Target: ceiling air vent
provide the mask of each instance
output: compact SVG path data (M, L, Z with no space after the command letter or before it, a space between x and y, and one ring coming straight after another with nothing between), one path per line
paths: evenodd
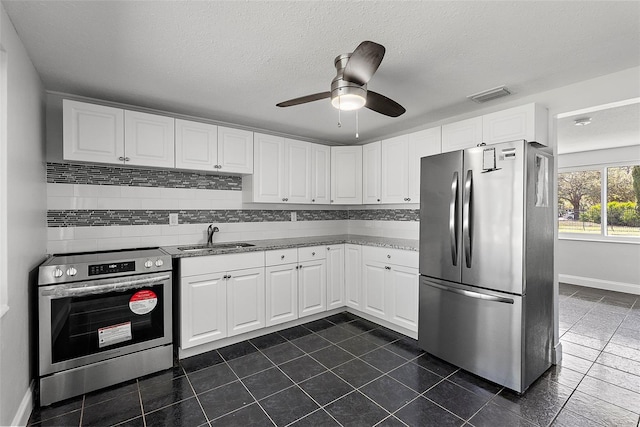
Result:
M466 97L477 103L482 103L502 97L512 94L505 86L501 86L473 94Z

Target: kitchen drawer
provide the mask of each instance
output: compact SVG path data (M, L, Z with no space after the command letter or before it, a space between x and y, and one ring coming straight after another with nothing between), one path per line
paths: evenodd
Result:
M283 249L267 251L265 253L265 262L266 266L274 266L298 262L298 254L297 249L293 248L288 249Z
M226 254L205 256L184 258L180 259L181 272L181 276L184 277L217 272L222 272L259 267L264 267L264 252L254 252L238 254Z
M416 251L412 251L389 248L367 246L363 246L363 254L362 256L364 261L373 261L383 263L403 266L417 268L419 267L419 253Z
M298 261L301 262L312 261L318 259L326 259L327 246L314 246L312 247L306 247L298 248Z

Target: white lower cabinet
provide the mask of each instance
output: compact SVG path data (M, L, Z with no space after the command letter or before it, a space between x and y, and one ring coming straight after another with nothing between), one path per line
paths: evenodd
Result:
M253 252L244 254L234 254L184 258L180 262L181 273L180 286L180 348L186 349L227 337L265 327L265 295L264 252Z
M360 245L352 244L345 244L344 264L345 268L345 302L347 306L361 311L362 291L362 248Z
M327 270L327 293L327 310L329 310L345 306L345 260L344 256L345 252L345 245L343 244L327 246L326 258Z
M299 263L298 276L299 317L302 317L323 312L327 310L327 293L326 289L327 283L327 272L326 249L323 245L314 247L298 248L298 259Z
M271 326L294 320L298 318L298 274L297 253L296 249L284 249L286 250L269 251L265 253L266 265L265 272L266 278L265 282L266 294L266 326Z
M227 336L227 306L225 273L220 272L181 278L180 295L180 347L184 349L207 343Z
M418 327L418 285L419 281L418 258L418 252L364 246L362 253L362 300L360 309L364 312L410 330L416 332Z
M251 331L265 327L265 292L264 267L256 267L258 268L232 271L228 273L227 282L227 336L232 336Z

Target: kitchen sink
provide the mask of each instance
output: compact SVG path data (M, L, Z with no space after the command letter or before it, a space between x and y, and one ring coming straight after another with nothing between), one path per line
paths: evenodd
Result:
M248 243L242 242L232 242L230 243L219 243L208 245L207 244L178 247L177 249L184 252L190 252L207 251L219 249L238 249L248 247L252 247L256 245Z

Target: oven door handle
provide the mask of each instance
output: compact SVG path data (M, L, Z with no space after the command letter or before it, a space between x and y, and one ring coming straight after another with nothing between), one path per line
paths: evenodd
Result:
M101 294L110 292L114 292L145 287L164 281L171 279L171 275L165 275L143 278L124 280L126 281L114 281L104 282L100 284L78 283L63 285L58 285L52 286L42 289L42 295L56 298L73 297L89 295Z

